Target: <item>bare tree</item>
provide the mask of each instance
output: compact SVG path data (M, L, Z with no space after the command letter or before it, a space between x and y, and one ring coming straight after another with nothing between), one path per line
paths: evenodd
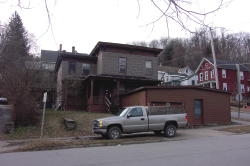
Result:
M205 18L210 14L214 13L230 3L232 1L230 0L218 0L217 5L212 9L208 11L203 12L198 9L194 9L192 8L195 3L194 1L190 0L150 0L152 4L161 13L158 18L155 19L151 22L146 25L150 25L155 26L153 25L162 19L165 19L167 24L168 34L169 32L169 21L171 20L178 24L181 28L188 31L193 33L196 32L191 29L191 28L187 26L187 22L202 26L208 27L209 25L205 23ZM140 10L140 0L137 0L139 8L138 10Z

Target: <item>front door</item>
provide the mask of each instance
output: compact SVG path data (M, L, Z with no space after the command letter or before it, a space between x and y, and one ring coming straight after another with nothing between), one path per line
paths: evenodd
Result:
M148 129L148 122L147 115L145 115L140 107L134 107L136 108L132 108L127 114L126 120L124 122L124 129L123 127L124 132L130 133L133 132L140 132L147 131Z

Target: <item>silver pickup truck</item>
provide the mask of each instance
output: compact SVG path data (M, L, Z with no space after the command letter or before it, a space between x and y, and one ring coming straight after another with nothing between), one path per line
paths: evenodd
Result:
M128 107L121 111L121 113L117 116L110 117L99 119L94 120L92 123L92 131L97 134L99 134L110 139L117 139L121 137L122 133L133 133L140 132L153 131L157 134L160 134L163 130L166 137L174 137L176 134L176 129L179 127L186 127L187 123L186 113L182 112L177 112L179 113L169 111L163 108L159 109L152 109L151 107L139 106L131 106L133 107Z

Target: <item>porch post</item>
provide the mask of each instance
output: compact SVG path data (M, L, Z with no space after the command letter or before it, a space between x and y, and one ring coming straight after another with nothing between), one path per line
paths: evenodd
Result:
M92 105L93 103L93 97L94 99L93 94L94 85L94 81L95 80L91 79L91 83L90 92L90 103L88 103Z
M120 91L120 80L117 80L117 104L120 105L120 97L119 99Z

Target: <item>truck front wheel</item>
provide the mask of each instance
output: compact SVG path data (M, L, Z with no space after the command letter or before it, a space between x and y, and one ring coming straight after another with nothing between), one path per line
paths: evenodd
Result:
M170 124L166 126L165 129L164 133L166 137L174 137L176 134L176 127L174 125Z
M108 138L111 139L116 139L120 138L121 134L121 129L119 127L115 126L111 126L108 130Z

